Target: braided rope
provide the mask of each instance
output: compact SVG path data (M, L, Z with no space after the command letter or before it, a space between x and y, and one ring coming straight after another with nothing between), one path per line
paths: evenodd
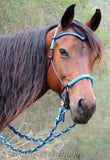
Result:
M42 139L34 138L29 137L19 132L11 125L9 125L9 128L18 136L26 140L28 140L32 142L41 142L39 143L41 144L36 147L30 150L22 150L15 147L14 147L7 142L4 137L0 135L0 139L2 142L4 144L10 149L14 151L19 153L23 153L27 154L32 153L36 151L40 150L40 148L41 148L47 143L54 140L58 137L62 135L72 129L76 124L76 123L73 124L69 127L58 134L56 134L53 138L52 136L55 132L57 128L58 123L62 121L64 121L65 111L65 107L60 107L59 109L59 113L57 118L56 119L55 124L54 122L54 126L50 133L48 135L46 139Z

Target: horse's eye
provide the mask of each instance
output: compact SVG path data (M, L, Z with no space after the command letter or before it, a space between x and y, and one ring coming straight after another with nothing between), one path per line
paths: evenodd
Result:
M61 48L60 50L59 48L59 51L61 55L61 56L68 57L68 54L66 50Z

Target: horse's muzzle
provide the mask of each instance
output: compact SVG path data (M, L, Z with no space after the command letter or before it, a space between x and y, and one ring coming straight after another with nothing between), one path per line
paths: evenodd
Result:
M73 121L80 124L84 124L88 122L88 121L92 116L96 109L96 103L95 103L88 107L88 105L82 97L78 102L76 107L74 108L70 106L71 110L71 114Z

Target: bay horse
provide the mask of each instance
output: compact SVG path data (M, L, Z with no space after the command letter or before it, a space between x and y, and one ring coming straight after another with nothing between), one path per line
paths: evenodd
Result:
M62 91L64 87L60 81L61 80L64 84L67 84L74 79L79 76L85 74L92 75L92 71L94 63L97 58L100 62L103 60L104 48L102 43L100 39L94 33L98 27L100 23L101 17L101 13L100 9L96 9L95 13L85 24L78 21L79 20L74 20L74 13L75 3L67 8L63 15L61 19L61 23L39 28L31 29L11 34L5 35L0 35L0 133L12 121L21 113L30 106L50 89L51 89L61 95ZM82 124L87 123L92 116L95 111L96 105L96 99L94 95L90 79L84 78L73 85L68 89L68 106L70 110L73 121L77 123ZM61 34L65 32L75 33L85 38L84 42L79 38L77 36L67 35L62 36L55 40L53 51L53 61L55 69L60 78L59 80L54 71L52 66L49 62L50 49L52 38L57 27L57 34Z

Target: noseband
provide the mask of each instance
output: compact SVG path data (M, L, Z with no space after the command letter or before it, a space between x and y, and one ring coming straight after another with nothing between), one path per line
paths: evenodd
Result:
M58 74L55 68L53 61L53 52L55 40L56 40L62 37L63 36L69 35L74 36L81 40L81 41L85 41L86 39L86 37L84 37L74 32L64 32L60 34L57 35L57 32L58 28L56 28L54 35L52 39L50 50L49 63L48 69L50 65L51 64L54 71L57 77L63 86L64 86L61 97L62 98L64 99L65 95L65 94L64 90L70 87L80 80L85 79L83 78L90 79L91 80L92 86L93 88L93 79L91 75L85 74L81 75L74 79L70 82L67 84L64 83ZM68 94L67 91L66 94Z

